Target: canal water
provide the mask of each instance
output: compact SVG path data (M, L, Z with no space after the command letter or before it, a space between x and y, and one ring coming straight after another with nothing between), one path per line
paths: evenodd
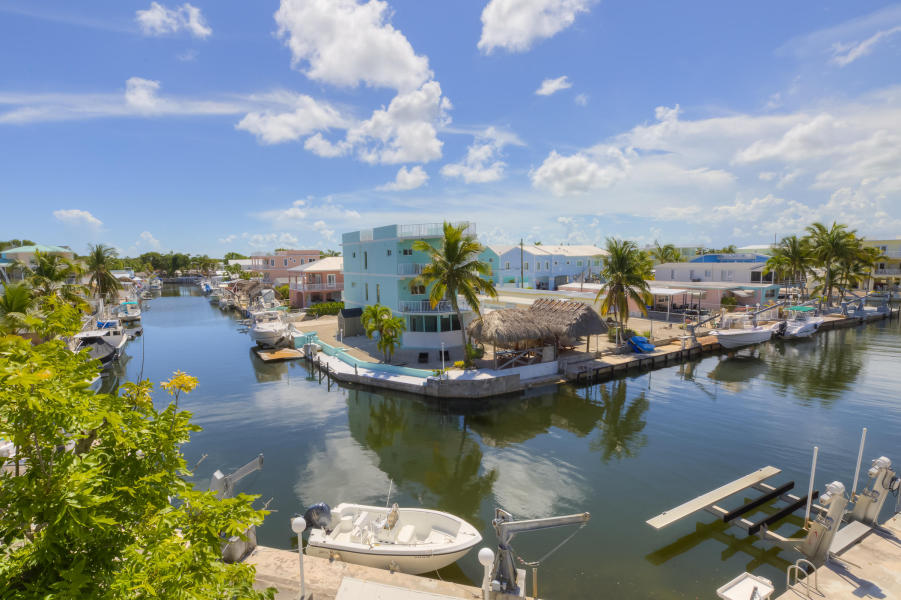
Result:
M303 361L262 364L236 319L211 305L194 287L167 287L143 314L144 335L128 345L129 360L118 372L120 379L136 380L140 373L158 383L179 368L199 378L198 388L180 403L203 428L184 449L190 465L202 459L194 474L203 486L216 468L228 473L263 452L265 468L241 482L241 491L260 495L273 511L258 532L259 544L283 548L297 547L288 519L316 501L384 504L392 480L391 502L452 512L480 528L486 545L496 545L490 523L497 506L523 519L590 511L591 523L543 562L539 571L540 595L549 598L714 598L716 588L747 569L783 585L786 566L798 556L720 525L706 512L657 532L644 522L652 516L767 464L783 469L772 483L796 482L795 494L805 495L813 445L820 447L816 489L837 478L850 489L861 428L869 427L864 466L881 454L901 463L901 334L897 320L820 334L812 340L771 344L732 356L716 356L591 386L564 385L495 400L439 401L372 389L320 384ZM513 545L524 561L536 561L571 534L571 528L519 535ZM442 578L478 584L482 571L473 551L459 563L440 572ZM785 535L796 534L801 520L795 517L776 530Z

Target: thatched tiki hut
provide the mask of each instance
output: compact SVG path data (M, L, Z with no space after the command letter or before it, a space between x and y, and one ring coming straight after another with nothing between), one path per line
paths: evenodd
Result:
M491 344L495 349L500 348L520 351L550 345L557 347L564 346L575 346L580 338L606 333L607 327L595 310L589 305L579 302L544 299L538 299L528 308L506 308L487 313L470 324L467 329L469 335L472 339L484 344Z

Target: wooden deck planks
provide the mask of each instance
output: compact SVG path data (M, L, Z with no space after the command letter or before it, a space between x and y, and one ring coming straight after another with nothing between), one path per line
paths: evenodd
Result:
M763 481L781 472L779 468L772 466L766 466L713 490L695 498L648 520L647 523L656 529L662 528L691 514L745 489Z

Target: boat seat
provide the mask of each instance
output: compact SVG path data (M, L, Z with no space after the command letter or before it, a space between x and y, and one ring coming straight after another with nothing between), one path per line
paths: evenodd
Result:
M397 543L402 544L411 544L415 541L414 537L415 533L415 526L411 524L407 524L402 527L399 532L396 539Z
M369 519L368 511L361 511L354 522L354 528L358 528L362 529L367 523Z

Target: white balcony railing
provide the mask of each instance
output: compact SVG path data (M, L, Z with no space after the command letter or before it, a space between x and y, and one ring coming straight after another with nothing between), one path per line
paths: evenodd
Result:
M397 271L398 275L407 275L412 276L421 274L422 270L426 265L419 263L399 263L397 266Z
M359 239L361 242L368 241L373 241L373 229L363 229L365 230L360 230L359 235Z
M886 268L884 269L875 269L875 275L901 275L901 268Z
M448 300L439 301L433 309L430 301L426 300L422 301L399 301L399 311L403 313L451 313L455 311ZM458 306L461 311L465 312L471 310L469 306L461 300L458 300Z
M290 285L290 289L295 291L302 292L327 291L332 291L343 290L343 282L310 283L299 282L301 283L293 283Z
M398 238L412 238L439 237L443 236L443 223L427 223L425 224L406 224L397 226L397 234ZM469 235L476 235L476 224L464 221L453 223L454 226L465 226L464 232Z

